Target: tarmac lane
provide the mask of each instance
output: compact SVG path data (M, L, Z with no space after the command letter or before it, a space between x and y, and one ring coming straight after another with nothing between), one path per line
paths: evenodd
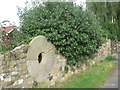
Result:
M118 77L120 74L120 54L117 54L118 60L113 63L117 63L117 65L115 69L114 69L112 73L108 79L103 85L101 88L111 88L115 88L119 90L120 88L120 84L119 86L120 80ZM115 89L113 89L113 90L114 90Z

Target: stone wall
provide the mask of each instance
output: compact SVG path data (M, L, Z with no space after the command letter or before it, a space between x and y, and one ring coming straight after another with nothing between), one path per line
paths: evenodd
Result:
M4 88L29 88L33 86L34 85L39 84L40 87L46 87L48 88L53 86L58 82L64 82L68 77L69 76L82 70L86 70L86 68L93 65L97 62L103 59L107 56L111 54L110 41L111 40L107 40L107 42L105 43L99 48L98 53L97 53L95 58L91 60L90 59L84 62L82 62L78 63L75 67L68 67L70 68L67 73L66 71L65 73L66 59L67 58L65 58L57 52L54 46L49 42L48 42L46 38L42 36L39 36L37 37L31 41L29 45L24 45L17 47L13 50L5 54L0 55L0 83L3 89ZM39 55L41 55L42 58L39 62Z
M32 77L28 74L27 68L26 61L28 46L23 45L18 47L17 47L13 50L5 54L1 55L0 56L0 77L1 81L0 82L2 86L2 88L11 88L15 87L13 88L26 87L31 87L33 82L33 81Z
M111 53L113 54L117 52L120 52L120 42L118 41L112 41L111 44Z
M107 56L111 54L111 42L110 40L106 40L106 44L105 42L98 50L98 52L95 57L96 58L86 60L86 61L78 63L75 67L69 67L68 73L67 71L66 73L64 69L66 65L65 61L66 63L66 60L63 56L58 53L56 53L56 59L53 70L49 76L48 78L47 78L43 81L39 83L39 86L42 88L46 87L47 88L54 86L56 83L62 83L66 81L69 76L75 73L77 73L83 70L85 70L89 67L93 65L101 60L102 60Z

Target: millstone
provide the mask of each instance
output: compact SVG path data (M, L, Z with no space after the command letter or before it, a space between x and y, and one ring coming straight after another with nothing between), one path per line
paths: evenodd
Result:
M49 42L47 40L44 36L38 36L34 38L30 43L30 47L28 48L27 57L27 66L28 72L31 76L35 77L35 81L40 82L46 79L52 71L53 67L54 67L55 59L55 49L54 45L53 45Z

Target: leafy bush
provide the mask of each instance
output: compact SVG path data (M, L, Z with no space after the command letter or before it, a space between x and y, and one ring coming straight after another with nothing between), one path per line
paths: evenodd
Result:
M1 53L5 53L6 51L8 51L8 50L12 50L14 47L18 46L24 43L25 41L24 41L24 37L26 36L15 28L13 32L7 35L6 37L8 39L8 42L6 44L3 38L3 40L1 39L1 42L0 42L0 51ZM12 38L11 38L10 34L12 35ZM9 48L5 47L8 46ZM0 37L1 38L1 37Z
M118 24L114 22L105 22L107 23L103 23L102 25L106 32L105 32L107 37L112 40L114 41L115 40L119 40L118 36L119 38L119 31L120 33L118 26Z
M84 11L80 8L82 7L77 6L72 3L66 3L60 2L62 3L54 2L47 2L43 4L36 5L32 8L28 10L23 10L22 13L19 13L20 18L21 22L21 28L20 30L27 35L31 36L29 37L34 37L38 35L42 35L47 37L47 39L53 43L61 54L67 58L67 64L72 65L76 65L77 62L87 60L85 59L93 57L94 53L96 53L98 48L101 44L103 39L102 34L102 30L98 22L93 14L87 11Z
M105 58L105 60L109 61L113 61L118 59L114 56L110 56L112 55L108 56Z
M27 37L29 36L27 36L22 32L16 29L15 28L13 32L14 38L14 45L11 47L15 47L18 46L22 44L25 44L25 41L27 43L25 39Z

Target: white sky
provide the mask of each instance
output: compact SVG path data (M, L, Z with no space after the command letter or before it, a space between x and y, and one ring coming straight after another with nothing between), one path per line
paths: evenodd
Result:
M26 0L0 0L0 21L9 20L11 23L14 22L18 25L19 19L17 15L18 10L17 12L17 6L24 7L24 2L26 2Z
M14 22L18 27L19 23L19 19L17 15L18 9L17 11L17 6L22 7L24 7L25 4L24 4L26 1L26 0L0 0L0 22L5 20L9 20L12 24ZM81 3L79 2L83 2L86 0L76 0L77 4ZM31 1L32 0L28 0L27 1Z

